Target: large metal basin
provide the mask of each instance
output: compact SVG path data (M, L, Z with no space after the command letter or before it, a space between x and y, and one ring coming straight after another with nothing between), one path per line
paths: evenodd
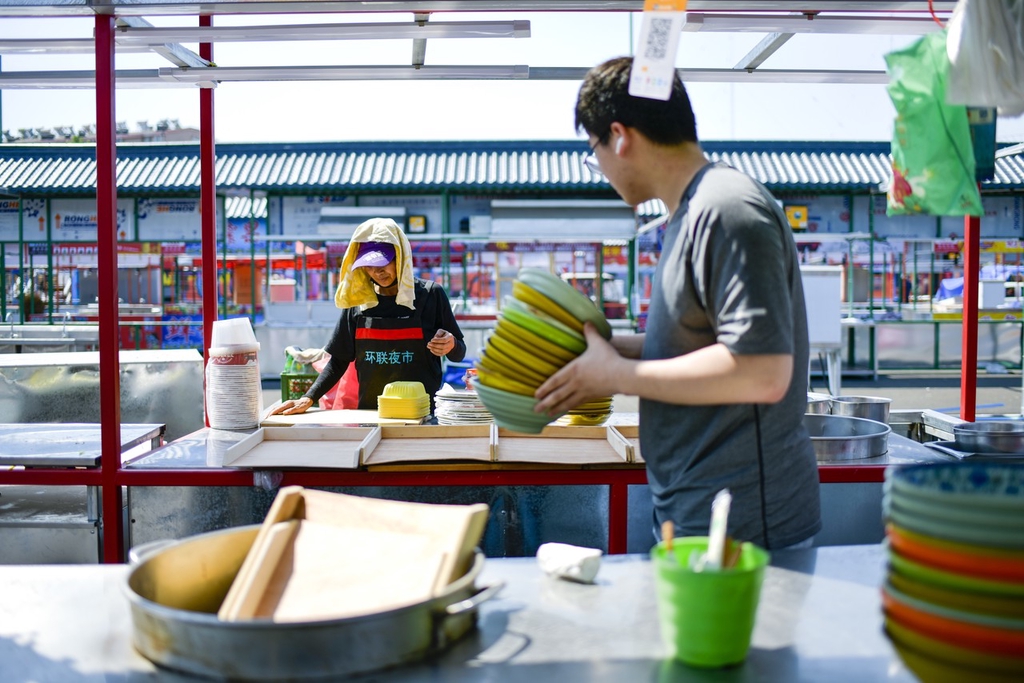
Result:
M298 623L275 623L266 619L240 622L219 621L216 613L253 542L260 526L252 525L198 535L143 555L140 563L130 571L124 588L131 605L133 644L147 659L169 668L216 679L274 680L335 679L420 660L442 649L474 627L477 607L500 589L500 584L478 590L474 583L483 567L484 557L479 551L467 573L449 586L441 595L419 604L361 617Z
M821 414L830 414L830 395L812 392L808 392L807 397L807 404L806 413Z
M967 423L954 425L953 430L956 447L959 451L978 453L999 453L1024 454L1024 423L1013 421L992 421L990 422Z
M817 461L822 462L829 462L862 459L884 455L888 449L887 439L892 429L887 425L869 419L832 415L805 414L804 423L810 434Z
M830 400L830 411L832 415L837 415L869 419L886 424L888 423L891 398L864 396L832 396Z

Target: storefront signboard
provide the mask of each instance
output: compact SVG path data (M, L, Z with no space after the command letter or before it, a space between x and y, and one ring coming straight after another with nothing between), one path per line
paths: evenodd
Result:
M97 242L98 228L97 207L95 199L52 199L50 203L50 213L52 224L51 239L55 241L68 242ZM118 199L116 217L117 240L135 240L134 199Z
M291 196L279 197L274 196L268 199L268 216L273 234L307 236L320 234L321 211L324 206L355 206L355 197L336 197L314 196L295 197Z
M146 241L188 241L201 239L201 214L199 198L148 199L148 198L139 199L137 207L138 231L138 239Z
M19 242L19 208L22 213L22 221L24 228L25 239L46 239L45 210L45 199L24 199L8 198L0 200L0 241L7 242Z

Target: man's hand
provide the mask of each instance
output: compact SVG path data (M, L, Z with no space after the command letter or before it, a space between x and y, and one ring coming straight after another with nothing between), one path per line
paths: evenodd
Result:
M304 413L307 409L311 407L313 402L310 398L304 396L297 399L284 401L270 412L270 415L278 414L291 415Z
M435 356L442 357L449 353L455 346L456 341L453 334L443 329L439 329L431 340L427 342L427 347Z
M534 396L540 399L534 411L555 415L592 400L609 396L617 392L616 374L623 363L629 362L622 358L613 346L600 335L592 323L585 323L584 330L587 342L587 350L581 355L554 374L537 389Z

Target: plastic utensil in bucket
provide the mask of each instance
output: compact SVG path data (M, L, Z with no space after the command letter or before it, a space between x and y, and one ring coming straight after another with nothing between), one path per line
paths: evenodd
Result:
M662 637L672 656L689 665L707 668L720 667L740 663L747 657L765 569L770 557L768 552L750 543L743 543L739 558L733 568L695 572L688 565L688 559L692 552L707 552L708 537L674 538L673 549L674 558L669 555L664 542L659 543L650 551L655 574L655 586Z

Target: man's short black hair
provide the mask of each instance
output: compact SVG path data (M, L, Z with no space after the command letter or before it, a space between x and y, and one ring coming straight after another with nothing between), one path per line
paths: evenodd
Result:
M697 142L696 125L690 101L678 74L674 74L671 95L668 101L633 96L628 93L633 57L614 58L590 69L579 91L575 111L575 127L578 132L583 131L596 137L602 145L608 141L611 123L617 122L637 130L654 143L666 145L676 145L685 142Z

